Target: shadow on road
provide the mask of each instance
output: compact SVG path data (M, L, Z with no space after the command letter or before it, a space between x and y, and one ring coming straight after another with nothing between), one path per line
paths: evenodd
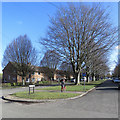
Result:
M102 84L95 89L97 90L119 90L118 87L118 83L113 83L112 80L108 80L106 81Z
M118 90L118 88L96 88L96 90Z

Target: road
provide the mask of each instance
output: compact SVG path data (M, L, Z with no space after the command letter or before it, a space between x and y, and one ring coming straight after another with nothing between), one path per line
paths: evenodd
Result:
M83 97L72 100L58 100L54 102L42 103L26 104L10 102L1 100L0 106L1 104L2 106L2 118L118 118L118 92L117 85L111 82L113 81L109 80L108 80L99 87L98 87ZM5 95L13 92L18 91L21 89L17 88L19 89L5 90L3 90L3 94ZM22 88L21 90L23 90L27 88Z

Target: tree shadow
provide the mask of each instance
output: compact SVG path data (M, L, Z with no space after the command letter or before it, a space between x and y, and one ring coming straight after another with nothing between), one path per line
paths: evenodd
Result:
M119 90L118 87L112 87L114 88L110 87L108 88L96 88L96 90Z
M96 90L119 90L118 86L120 85L117 83L115 83L110 80L109 80L107 81L106 81L102 84L100 86L96 87Z

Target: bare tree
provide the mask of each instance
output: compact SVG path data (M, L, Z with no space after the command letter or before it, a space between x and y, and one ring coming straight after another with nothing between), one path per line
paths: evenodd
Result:
M73 72L72 67L73 66L69 63L65 63L67 62L63 61L60 66L60 68L59 66L60 70L66 71Z
M71 74L74 78L73 68L72 70L72 65L71 64L66 62L67 61L63 61L60 66L59 69L63 71L67 78L68 79L70 79Z
M34 49L30 40L27 36L28 35L23 35L25 36L20 36L11 42L6 48L4 52L3 60L2 64L4 68L6 66L8 62L11 62L13 65L18 75L22 77L22 80L24 86L24 77L26 77L26 76L34 71L34 66L36 65L37 57L35 47Z
M104 71L105 69L104 68L108 68L107 71L108 70L109 72L109 68L107 66L108 66L107 63L108 63L108 59L107 55L109 51L107 49L107 51L104 49L100 49L99 51L93 52L88 54L86 58L87 58L85 61L85 66L86 72L87 82L89 82L89 76L91 75L92 76L92 80L95 81L95 77L96 71L98 68L99 70L99 72L97 72L97 76L99 74L100 76L101 72L100 71ZM99 48L96 46L96 48L91 48L91 50ZM104 72L104 76L105 74L107 72Z
M99 6L89 6L81 5L77 7L73 5L69 5L68 7L62 7L62 8L58 10L57 14L52 18L50 20L51 25L49 26L47 36L46 38L41 39L40 43L44 45L49 49L55 50L65 61L69 61L71 63L72 67L73 70L76 77L76 84L80 84L80 75L82 70L86 65L87 62L89 62L90 56L92 54L99 53L99 51L103 49L104 51L105 52L111 48L115 42L116 34L116 30L109 21L109 14L105 12L107 11Z
M113 75L115 77L116 77L120 78L120 64L117 64L114 70Z
M51 50L52 51L48 50L45 54L43 58L40 63L40 66L44 67L48 67L53 69L57 69L59 65L60 60L59 57L59 56L55 51Z
M40 66L45 68L47 69L43 69L46 71L44 71L48 76L49 78L53 78L54 74L56 70L59 66L61 60L59 59L59 55L53 50L48 50L45 54L40 63Z

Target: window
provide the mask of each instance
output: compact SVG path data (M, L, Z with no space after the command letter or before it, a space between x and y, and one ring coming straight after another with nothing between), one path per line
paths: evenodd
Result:
M8 75L8 79L10 80L10 75Z
M14 78L13 76L13 80L16 80L15 76Z
M35 82L35 78L32 78L32 82Z
M41 78L37 78L37 81L41 81Z

